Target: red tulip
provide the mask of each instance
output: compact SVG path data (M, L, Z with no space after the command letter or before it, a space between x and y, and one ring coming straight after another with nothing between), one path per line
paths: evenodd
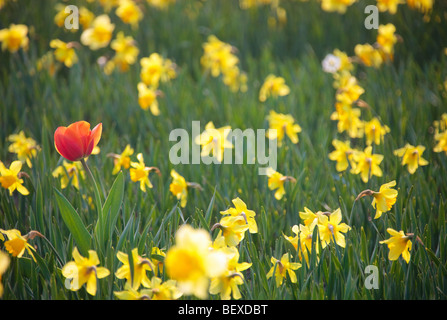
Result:
M90 130L90 124L85 121L80 121L72 124L67 127L60 127L55 131L54 138L56 150L66 159L72 161L78 161L90 156L94 148L98 143L101 137L102 131L102 123L98 124L93 130Z

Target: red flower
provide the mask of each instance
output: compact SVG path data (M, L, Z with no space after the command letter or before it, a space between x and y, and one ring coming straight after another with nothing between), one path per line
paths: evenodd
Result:
M94 148L98 143L101 137L102 131L102 123L98 124L93 130L90 130L90 124L85 121L80 121L72 124L67 127L60 127L55 131L54 138L56 150L66 159L72 161L78 161L87 157L91 154Z

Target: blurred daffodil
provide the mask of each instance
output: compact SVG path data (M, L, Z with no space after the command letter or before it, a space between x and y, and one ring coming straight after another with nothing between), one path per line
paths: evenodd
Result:
M23 163L26 163L31 169L32 165L31 159L36 156L38 150L40 149L35 140L29 137L28 138L22 130L17 134L13 134L9 135L7 139L11 142L8 148L9 152L17 154L18 159Z
M80 179L85 179L85 173L80 162L76 161L77 162L69 162L64 160L62 164L55 169L52 173L54 178L60 178L61 189L65 189L70 182L75 188L79 190L80 186Z
M279 147L281 146L284 138L287 135L292 142L292 143L297 144L299 140L298 133L302 130L300 126L296 123L292 115L288 114L276 113L275 111L271 110L269 114L266 118L269 123L269 129L267 132L267 137L270 139L276 139Z
M281 200L285 193L284 183L287 181L297 182L295 178L289 176L285 176L269 167L267 170L268 184L268 189L273 190L277 189L277 190L274 195L277 200Z
M268 97L273 96L271 97L285 96L289 94L290 93L290 89L285 83L285 79L281 77L276 76L272 74L271 74L266 77L266 78L260 90L259 95L259 99L262 103L266 101Z
M362 151L355 151L353 155L353 167L350 171L354 174L360 174L363 182L368 182L371 178L373 176L381 177L383 173L379 166L384 158L383 155L377 154L372 154L372 147L368 146Z
M142 154L140 152L137 156L138 162L131 162L130 165L131 166L130 171L130 177L133 182L139 182L141 191L146 192L146 188L152 188L153 186L150 180L149 179L149 172L152 171L156 171L160 176L160 172L158 168L154 167L147 167L144 162L144 158Z
M1 29L0 32L0 41L2 44L2 51L8 50L9 52L13 53L17 52L20 48L27 50L29 41L27 34L28 34L28 26L21 24L10 24L9 28Z
M394 151L394 155L402 158L402 164L403 166L407 165L408 172L411 174L414 174L418 167L427 165L430 163L426 159L422 158L422 155L425 150L425 147L421 145L415 146L411 146L413 145L407 143L403 148L400 148Z

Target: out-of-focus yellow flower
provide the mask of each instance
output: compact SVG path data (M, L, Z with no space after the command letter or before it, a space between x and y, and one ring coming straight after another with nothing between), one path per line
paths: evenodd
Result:
M339 172L343 171L347 169L352 158L353 150L350 146L350 142L349 140L344 142L336 139L335 138L332 142L333 147L334 145L335 150L330 153L329 154L329 159L337 162L336 165L336 170Z
M175 0L146 0L149 5L154 7L158 9L165 10L171 5L175 3L177 1Z
M140 187L141 191L146 192L146 187L150 188L154 187L153 186L149 179L149 172L153 170L155 170L158 174L160 173L158 168L154 167L147 167L144 162L144 158L142 154L140 152L137 156L138 162L131 162L130 175L131 180L134 182L140 182Z
M149 57L145 57L140 60L141 68L140 77L142 82L143 82L148 86L155 88L158 88L160 82L166 82L176 77L176 67L174 63L169 59L163 58L160 54L156 53L152 53Z
M226 247L219 250L224 253L227 259L228 268L224 274L218 277L212 279L209 291L212 294L220 294L221 300L230 300L232 295L235 300L242 298L238 286L243 284L244 278L241 272L251 267L252 263L238 263L240 255L236 247Z
M142 285L147 288L151 287L150 281L147 275L147 271L154 273L154 268L155 268L150 259L145 258L141 257L138 253L138 248L132 249L132 264L133 268L131 268L129 259L128 255L120 251L117 254L117 258L123 265L116 271L115 276L119 279L126 279L128 284L131 288L136 290ZM131 273L131 269L133 269L133 279Z
M380 145L381 141L383 141L383 138L386 133L390 132L390 130L388 126L384 125L381 124L379 120L375 117L370 121L364 123L364 132L366 137L366 141L367 145L371 145L373 143L376 145Z
M271 262L273 265L267 274L267 279L268 279L275 275L275 281L277 287L281 286L286 275L288 274L292 283L297 283L297 278L294 270L298 270L302 265L299 263L289 262L292 257L288 252L282 256L280 260L273 257L271 258Z
M230 208L224 211L219 212L223 215L228 215L234 217L243 217L245 221L249 228L249 232L252 233L257 233L258 229L257 224L255 218L256 214L254 210L249 210L244 202L239 198L236 198L232 200L234 207L235 208Z
M116 38L111 43L111 48L116 52L112 59L107 62L104 68L105 74L110 74L113 70L117 66L120 72L124 72L128 71L130 66L136 62L139 50L134 39L130 36L124 36L124 32L119 32Z
M2 251L0 251L0 299L3 295L4 290L2 282L2 276L6 271L8 268L10 263L10 259L8 255Z
M113 157L114 161L114 167L112 173L114 175L116 175L122 168L127 169L131 168L130 167L131 160L130 155L131 157L134 153L134 149L128 144L125 148L121 154L110 154L109 156Z
M415 9L423 13L427 14L427 13L431 12L432 8L433 8L434 0L407 0L407 4L410 8Z
M324 11L333 12L337 12L341 14L345 13L347 9L347 7L351 6L352 4L356 2L356 0L322 0L321 2L321 6Z
M111 23L109 16L105 14L103 14L93 19L92 26L84 31L81 35L81 43L84 45L89 46L91 50L97 50L106 47L110 42L112 38L112 34L115 27L115 25Z
M417 147L411 145L407 143L403 148L400 148L394 151L394 155L402 158L402 164L403 166L407 165L408 173L412 174L416 171L419 166L424 166L430 164L426 159L422 158L422 155L425 150L425 147L421 145L415 146Z
M366 183L373 176L381 177L383 173L379 166L383 159L383 155L377 154L372 154L372 146L368 146L362 151L358 151L356 150L353 154L353 167L350 171L354 174L360 174L362 181Z
M274 195L277 200L281 200L285 193L284 185L285 181L289 181L296 182L295 178L289 176L285 176L269 167L267 170L268 182L268 189L273 190L277 189L277 190Z
M159 91L151 87L146 86L146 84L142 82L139 82L137 86L138 92L138 100L140 107L144 110L148 110L149 108L151 112L154 116L158 116L160 113L157 97L159 95Z
M21 48L27 51L28 47L29 41L27 34L28 34L28 26L21 24L10 24L9 28L1 29L0 32L0 42L2 42L2 51L7 50L12 53L17 52Z
M405 235L403 231L398 232L392 228L388 228L387 231L392 237L379 243L383 244L387 244L389 250L389 254L388 256L389 260L393 261L398 259L401 254L403 258L408 264L411 256L410 252L412 248L411 235Z
M111 9L119 5L119 0L98 0L100 4L104 9L105 12L110 12Z
M224 155L225 149L229 148L233 148L233 145L227 138L231 130L231 126L226 126L218 128L215 127L212 121L211 121L206 124L205 129L202 133L195 138L194 142L198 145L202 146L201 156L207 156L211 153L214 158L220 163L222 162Z
M360 118L361 114L361 110L358 108L347 108L346 110L340 111L335 111L331 116L331 120L338 120L337 126L338 132L343 133L341 132L347 131L350 138L359 138L363 137L364 131L364 122Z
M212 242L209 233L202 229L195 229L188 225L182 225L175 234L175 245L170 248L166 254L165 262L165 266L167 274L171 279L177 281L177 285L181 292L186 295L192 294L201 299L205 299L208 295L208 291L210 279L221 276L227 269L227 259L225 255L218 250L211 250Z
M395 14L397 11L398 6L399 4L403 4L405 2L402 0L377 0L377 6L380 12L384 12L387 11L391 14Z
M252 8L258 6L268 5L270 4L273 6L275 6L278 1L276 0L239 0L240 8L243 9L247 9Z
M85 7L81 7L79 10L79 22L82 26L84 30L89 28L95 18L95 17L94 13L89 10Z
M354 68L354 66L351 60L348 55L344 52L338 49L334 49L333 54L335 56L339 58L340 60L340 66L338 70L338 72L348 71L348 72L353 70Z
M77 162L69 162L64 160L62 164L55 169L52 173L54 178L60 178L61 189L65 189L71 181L71 183L75 188L79 190L79 178L85 179L85 175L84 171L80 162L76 161Z
M35 251L35 249L32 245L27 242L33 239L37 236L42 237L44 236L37 231L33 230L26 235L22 236L20 231L16 229L4 230L0 228L0 234L6 235L8 240L4 242L5 248L13 257L21 258L26 250L36 263L36 260L32 251ZM2 236L3 240L4 239L3 235Z
M319 235L321 242L322 248L325 248L329 243L335 239L336 244L344 248L346 245L345 236L341 233L345 233L351 229L347 224L341 223L342 217L340 207L328 216L324 214L319 215L318 227L319 229Z
M10 166L9 169L5 167L3 163L0 160L0 183L2 187L9 190L10 196L16 190L23 195L29 195L29 191L23 186L24 180L20 178L25 174L21 172L22 165L22 161L13 161Z
M336 95L336 101L349 105L351 105L358 100L360 96L366 91L358 84L357 78L352 75L347 71L342 71L334 75L334 86L337 90Z
M285 96L289 94L290 93L290 89L285 83L285 79L281 77L278 77L272 74L271 74L266 77L266 78L263 84L260 89L259 95L259 99L262 103L266 101L268 97L273 96L271 97Z
M444 151L447 155L447 113L443 113L441 117L441 120L437 121L434 122L435 131L434 138L437 142L437 143L433 150L435 152L442 152ZM447 84L447 80L446 83ZM447 89L447 85L446 86Z
M385 25L379 25L377 40L378 45L380 50L383 54L384 60L393 60L394 54L394 46L397 41L397 37L395 34L396 29L394 25L389 23Z
M57 12L54 18L54 23L59 27L64 27L65 23L65 19L67 18L70 13L65 11L66 6L64 4L60 3L59 3L55 5L55 9Z
M298 133L302 131L301 127L296 123L292 115L288 114L276 113L275 111L271 110L269 114L266 118L269 122L269 129L267 132L267 137L270 139L277 139L278 146L282 146L282 142L286 134L292 142L292 143L296 144L299 142Z
M383 61L382 55L380 53L380 51L369 44L357 44L354 49L356 57L360 59L360 60L365 66L379 68Z
M55 58L69 68L73 66L78 60L78 58L74 49L73 44L74 43L66 43L58 39L55 39L50 42L50 47L54 49L55 49L54 54Z
M141 20L143 17L143 13L139 7L134 1L130 0L119 0L117 9L116 10L116 14L124 23L129 24L131 25L133 29L134 29L138 28L138 24Z
M17 154L18 159L23 163L26 163L31 169L32 165L31 159L36 156L39 147L34 139L25 136L24 132L21 131L17 134L13 134L9 135L7 139L11 142L8 148L9 152Z
M62 269L62 275L66 278L71 280L69 289L73 291L77 291L86 283L86 289L89 294L95 296L97 289L97 280L107 277L110 273L109 269L102 267L97 267L100 263L97 254L94 250L88 250L89 256L88 258L82 257L75 246L72 254L74 261L71 261L64 265Z

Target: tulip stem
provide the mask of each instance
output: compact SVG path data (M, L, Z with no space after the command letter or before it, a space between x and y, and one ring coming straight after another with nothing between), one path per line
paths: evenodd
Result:
M98 213L98 217L101 217L102 215L102 203L98 186L94 177L85 160L86 159L81 159L80 161L85 171L86 171L93 183L94 187L95 196L96 200L96 204Z

